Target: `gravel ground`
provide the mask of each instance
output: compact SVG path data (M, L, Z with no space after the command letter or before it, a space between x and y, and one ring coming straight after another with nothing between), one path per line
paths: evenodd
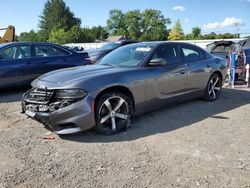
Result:
M20 113L20 99L23 91L0 93L0 187L213 187L250 187L250 89L238 90L224 89L220 99L213 103L198 100L194 100L164 108L137 118L134 121L131 128L125 132L110 136L97 135L93 130L74 135L61 137L52 134L39 123ZM45 135L56 138L52 140L42 139Z

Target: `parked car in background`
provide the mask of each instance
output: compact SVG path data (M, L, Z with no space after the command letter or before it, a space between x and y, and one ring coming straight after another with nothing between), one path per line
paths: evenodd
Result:
M104 45L100 48L92 50L87 50L83 52L87 52L89 57L89 61L92 63L96 63L98 61L106 55L112 51L122 46L134 43L136 43L139 41L131 40L121 40L119 41L108 43Z
M48 73L38 78L32 82L33 88L24 94L22 101L22 110L29 116L43 123L58 134L66 134L73 133L89 129L95 127L96 131L103 134L110 134L125 129L129 126L132 117L152 110L157 108L166 106L170 102L184 100L197 97L202 97L209 101L215 101L220 96L222 84L225 77L227 68L225 59L214 57L204 50L194 45L190 44L176 42L144 42L124 46L115 50L100 60L98 64L59 70Z
M234 52L239 50L240 49L240 45L232 41L226 41L222 40L220 41L216 41L211 43L206 46L206 48L211 54L225 58L227 58L229 54L229 52Z
M250 47L250 38L246 39L244 39L239 41L238 43L241 47L241 49L249 49Z
M34 79L43 74L53 70L75 66L86 65L87 63L83 54L77 53L73 50L68 49L61 46L49 43L44 43L16 42L11 43L0 44L0 88L7 88L19 86L29 85Z
M244 51L245 58L246 58L245 62L246 64L250 64L250 48L246 48L241 50L243 53Z

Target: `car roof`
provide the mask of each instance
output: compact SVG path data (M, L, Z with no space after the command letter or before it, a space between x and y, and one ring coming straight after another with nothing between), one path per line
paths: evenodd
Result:
M78 53L72 49L67 48L63 46L52 43L46 42L8 42L10 43L6 43L0 44L0 49L7 47L7 48L12 46L19 45L46 45L51 46L58 47L64 50L69 52L70 53Z
M8 43L0 44L4 46L11 45L19 44L23 45L21 44L25 45L29 44L28 45L34 44L38 45L42 44L45 45L43 44L50 45L58 45L56 44L55 44L47 42L10 42Z
M144 42L139 42L142 43L146 45L150 45L155 46L162 44L181 44L184 45L182 44L189 45L199 47L199 46L189 43L185 42L171 41L148 41Z

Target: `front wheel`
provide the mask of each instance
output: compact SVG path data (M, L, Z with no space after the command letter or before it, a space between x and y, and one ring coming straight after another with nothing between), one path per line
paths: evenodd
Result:
M97 102L96 110L95 113L96 123L95 130L99 133L107 135L118 132L125 129L130 126L132 113L132 102L131 98L121 93L117 92L110 92L112 93L107 93L102 96L101 97Z
M208 101L214 101L218 99L220 95L222 86L222 81L221 77L217 74L212 74L207 84L207 85L204 95L204 99Z

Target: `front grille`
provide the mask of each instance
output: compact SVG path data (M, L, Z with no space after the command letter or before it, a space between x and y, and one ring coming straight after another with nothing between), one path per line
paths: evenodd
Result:
M42 89L34 89L30 91L27 95L25 101L29 103L40 104L47 104L49 103L52 96L53 96L53 92L52 90Z

